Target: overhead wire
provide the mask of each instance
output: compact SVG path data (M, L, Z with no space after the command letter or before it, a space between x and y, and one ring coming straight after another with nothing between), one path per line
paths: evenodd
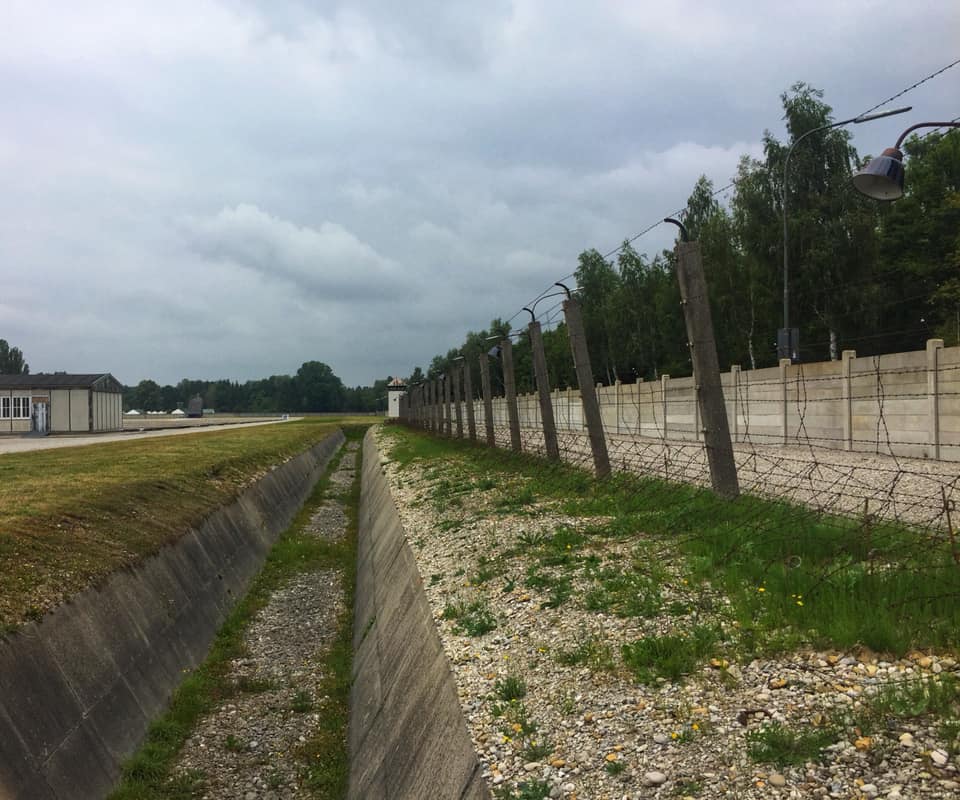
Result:
M924 77L859 114L860 117L865 116L900 98L931 80L943 74L960 63L960 58ZM632 244L664 223L664 218L662 217L625 240L620 244L600 256L605 260L619 253ZM536 297L523 305L530 306L537 302L553 289L557 282L562 282L568 280L576 275L575 271L560 278L542 291ZM725 185L711 192L710 197L716 197L736 187L739 183L735 178ZM687 205L663 216L684 218L687 211ZM522 307L506 321L509 325L524 312ZM938 127L923 134L920 138L924 138L942 129ZM960 121L960 117L955 117L952 122Z

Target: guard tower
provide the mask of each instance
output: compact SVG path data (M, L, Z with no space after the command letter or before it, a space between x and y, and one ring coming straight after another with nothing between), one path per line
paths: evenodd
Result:
M394 378L388 385L388 399L387 418L399 418L401 415L401 398L406 397L406 385L402 379L398 378Z

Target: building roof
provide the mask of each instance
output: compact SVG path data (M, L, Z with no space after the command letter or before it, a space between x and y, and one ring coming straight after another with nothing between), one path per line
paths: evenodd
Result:
M389 384L389 388L405 388L405 383L402 379L398 378L394 378Z
M93 388L103 391L118 392L122 391L122 385L109 373L83 374L73 374L62 372L53 373L19 374L0 374L0 389L56 389L77 388L88 389Z

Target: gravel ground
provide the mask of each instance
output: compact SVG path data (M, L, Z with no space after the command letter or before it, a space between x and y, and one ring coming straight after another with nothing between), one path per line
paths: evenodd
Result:
M492 494L476 488L456 496L457 502L438 512L431 489L439 480L456 480L455 471L442 465L398 467L381 457L445 648L452 666L467 723L490 787L495 791L524 782L543 781L546 796L568 800L619 800L623 798L960 798L960 776L954 755L936 723L911 718L869 735L843 738L829 747L822 761L779 769L750 760L748 735L776 721L813 731L857 711L883 685L924 675L958 672L957 662L947 654L912 654L903 660L885 660L870 652L802 652L740 664L712 660L682 682L664 681L650 687L637 682L621 663L621 645L645 636L676 632L701 621L695 616L622 617L585 609L582 585L574 584L569 601L550 609L548 593L529 586L523 544L539 534L551 534L560 526L583 526L591 520L566 518L542 505L519 516L494 507ZM492 613L497 628L480 636L467 636L445 612L449 606L479 601ZM524 717L497 707L498 688L511 676L525 682ZM630 557L630 541L596 543L589 552L615 565ZM694 604L679 573L667 583L674 596L663 598ZM519 554L498 563L502 569L481 579L476 576L500 554L518 545ZM388 452L387 432L380 429L381 452ZM580 653L580 663L569 664L571 653Z
M230 664L230 676L243 690L201 721L181 752L175 772L196 771L204 776L205 798L212 800L291 800L308 796L299 785L300 764L294 751L316 728L325 704L319 690L323 676L319 664L336 635L338 618L344 603L340 577L335 571L319 571L299 575L274 594L249 627L244 638L246 654ZM306 530L314 536L337 539L344 535L347 523L344 508L337 500L329 499L312 514ZM354 478L356 458L356 443L350 443L330 481L337 487L348 487Z

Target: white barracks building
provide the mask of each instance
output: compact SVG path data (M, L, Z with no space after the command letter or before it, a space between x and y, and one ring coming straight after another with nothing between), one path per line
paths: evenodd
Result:
M0 375L0 434L47 433L62 433L115 431L122 429L122 386L110 373L97 374L39 373L32 375Z

